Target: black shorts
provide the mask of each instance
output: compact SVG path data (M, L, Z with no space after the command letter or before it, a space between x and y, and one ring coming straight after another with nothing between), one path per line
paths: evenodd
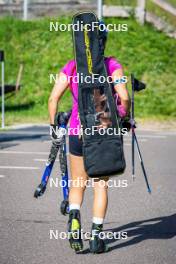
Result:
M75 135L69 135L69 151L72 155L79 156L83 156L82 147L82 139L79 139L79 136Z

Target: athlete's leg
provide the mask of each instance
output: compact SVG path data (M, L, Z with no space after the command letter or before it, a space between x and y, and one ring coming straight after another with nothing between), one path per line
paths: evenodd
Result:
M108 203L108 188L107 181L110 179L107 177L101 177L101 179L95 179L94 182L94 193L93 212L92 227L91 234L91 238L89 242L90 247L90 251L93 253L102 253L108 251L108 248L105 243L103 239L101 239L100 234L102 232L103 228L103 221L105 217L106 212Z
M70 208L68 225L69 237L70 246L77 252L81 251L83 248L83 243L81 235L81 222L80 209L83 199L85 188L85 184L87 179L87 175L84 169L83 158L83 157L70 154L70 160L71 180L72 180L69 192L69 210Z
M109 177L102 177L100 178L94 179L94 193L93 210L93 217L104 219L105 217L107 207L108 203L108 189L107 182L109 179Z
M69 153L70 158L70 162L71 180L72 180L71 185L69 191L69 204L78 204L81 206L85 189L85 184L88 177L86 172L85 171L84 167L83 158L82 156L77 156L70 154Z

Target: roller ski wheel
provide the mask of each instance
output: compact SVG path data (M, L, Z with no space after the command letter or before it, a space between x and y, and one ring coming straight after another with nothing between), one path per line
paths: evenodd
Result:
M68 229L68 235L70 246L75 252L75 253L79 253L82 252L83 248L83 241L81 235L81 229L80 214L79 210L71 210L69 214Z
M104 240L100 238L100 232L102 232L102 230L103 229L95 227L97 228L95 230L93 227L92 231L92 235L89 241L90 252L94 254L98 254L108 252L109 250L108 246L106 245Z
M63 200L61 203L60 207L60 211L62 215L70 214L69 213L69 204L68 200Z
M34 193L34 197L37 198L43 195L46 189L46 184L40 183L38 187L37 188Z

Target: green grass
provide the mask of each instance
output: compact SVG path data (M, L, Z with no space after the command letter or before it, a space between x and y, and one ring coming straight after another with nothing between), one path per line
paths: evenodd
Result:
M103 4L107 5L105 4L110 5L117 5L124 6L122 5L127 6L136 6L137 0L104 0L103 3Z
M5 50L6 58L6 83L11 84L15 83L19 65L22 60L24 63L24 70L21 83L23 88L16 94L6 95L6 124L24 123L31 122L48 122L47 104L48 98L52 88L52 84L49 84L49 74L58 72L59 70L68 60L73 58L73 49L72 45L71 32L49 32L49 19L45 19L25 22L10 18L5 18L0 20L0 48ZM125 74L129 76L131 72L148 84L147 89L136 95L136 115L141 118L174 118L176 115L176 59L175 52L176 40L169 38L163 33L158 32L150 25L141 26L132 19L127 20L121 19L109 19L104 22L109 23L128 23L129 32L113 33L109 32L109 37L107 45L106 56L116 56L124 68ZM67 91L59 107L60 110L68 109L71 105L71 96L69 91ZM59 17L58 22L70 23L72 19L64 17ZM130 91L129 83L128 87Z

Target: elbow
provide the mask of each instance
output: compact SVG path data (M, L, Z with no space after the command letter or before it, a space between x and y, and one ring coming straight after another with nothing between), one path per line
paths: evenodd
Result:
M121 98L121 100L122 104L130 106L130 98L126 97L125 98Z

